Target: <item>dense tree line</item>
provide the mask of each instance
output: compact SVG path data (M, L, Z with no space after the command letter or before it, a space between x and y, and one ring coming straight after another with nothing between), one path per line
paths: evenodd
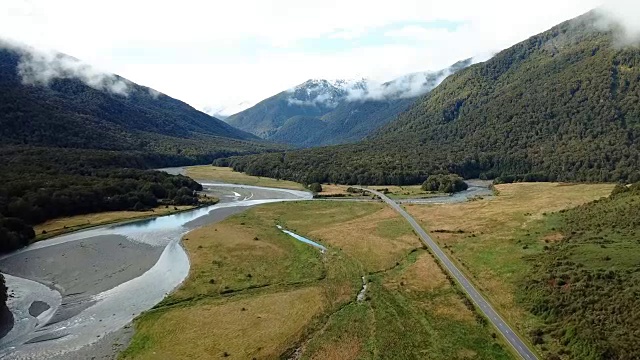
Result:
M639 334L640 324L640 241L638 237L640 226L640 182L630 187L619 185L610 197L553 215L550 220L565 237L560 243L548 245L545 252L530 259L533 269L520 286L519 300L535 315L544 320L545 327L533 331L531 335L533 342L548 350L550 358L591 359L640 359Z
M634 182L640 179L640 50L636 47L618 47L614 40L616 35L597 26L599 20L593 12L559 25L501 52L489 60L457 72L395 120L362 143L231 158L217 161L254 175L277 177L302 182L325 182L351 184L421 184L432 173L455 173L465 178L480 177L491 179L498 178L523 177L561 181L621 181Z
M444 175L446 174L438 174L436 175L432 175L427 178L421 187L423 191L433 191L449 193L453 193L463 191L467 189L468 185L460 176L452 174Z
M119 152L106 152L93 150L14 148L3 147L0 151L2 182L0 182L0 252L10 251L28 244L34 239L32 225L58 217L105 211L122 210L139 210L154 207L161 201L173 204L195 204L199 201L193 191L201 190L201 185L189 178L182 176L174 176L161 172L123 167L127 166L142 167L150 160L143 155L124 155Z

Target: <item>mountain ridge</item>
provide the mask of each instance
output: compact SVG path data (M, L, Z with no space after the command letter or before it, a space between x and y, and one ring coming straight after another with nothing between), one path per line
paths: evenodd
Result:
M530 180L587 181L640 181L640 100L640 50L635 47L620 48L616 43L614 29L602 29L600 15L592 12L565 22L502 51L486 62L473 65L450 76L391 123L382 127L361 143L229 159L218 162L255 175L268 176L276 174L282 178L304 182L323 182L357 184L414 184L422 182L429 174L453 172L468 178L479 177L489 178L517 176Z
M435 72L422 72L409 74L384 83L377 83L364 79L340 80L310 79L294 87L267 98L250 108L229 117L225 121L243 130L248 131L265 139L300 147L310 147L337 144L360 140L379 127L391 121L401 112L405 110L420 96L434 87L445 77L469 65L473 60L469 59L459 62L446 69ZM311 117L323 122L324 126L315 120L313 126L315 132L310 132L306 129Z

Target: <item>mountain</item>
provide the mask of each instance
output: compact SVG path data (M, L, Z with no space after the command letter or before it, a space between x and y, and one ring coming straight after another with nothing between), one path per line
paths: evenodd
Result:
M228 106L223 106L215 107L209 106L204 108L202 111L218 119L224 120L228 118L228 117L232 115L240 112L255 105L255 102L250 101L241 101L235 104Z
M349 82L342 80L335 81L321 80L309 80L304 83L262 101L250 108L227 118L226 121L237 128L242 129L265 139L269 139L291 118L296 116L313 117L319 117L333 110L340 102L345 101L350 87L358 88L363 86L361 82Z
M617 42L617 28L604 29L599 13L591 12L530 38L499 53L486 62L473 65L450 76L391 123L382 128L365 141L356 144L229 159L218 162L255 175L266 175L306 182L322 181L344 183L393 184L420 183L430 174L440 172L454 172L466 177L504 177L508 179L586 181L640 181L640 50L634 46L622 47Z
M23 48L7 46L0 48L0 143L4 146L57 147L87 149L141 151L166 154L170 156L194 155L211 157L215 153L234 154L249 153L261 148L270 148L255 136L237 129L220 120L198 111L185 103L115 75L98 73L71 57L61 54L42 54Z
M289 90L282 92L259 103L252 107L226 119L229 124L269 140L301 147L310 147L354 142L362 139L381 126L391 121L400 113L410 107L419 97L433 88L448 75L470 65L471 59L457 63L446 69L436 72L427 72L410 74L380 85L366 80L351 81L343 80L309 80Z
M199 111L180 101L115 75L102 73L67 55L51 53L0 43L0 175L0 253L31 244L36 234L31 226L53 218L105 211L149 209L159 205L195 205L200 201L193 191L201 190L202 186L189 178L143 169L211 162L218 157L282 149Z

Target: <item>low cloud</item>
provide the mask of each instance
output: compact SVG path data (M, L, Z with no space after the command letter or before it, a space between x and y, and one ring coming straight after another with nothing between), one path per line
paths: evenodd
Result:
M128 96L130 88L128 81L115 75L101 71L72 57L52 51L47 51L35 49L24 45L20 45L2 41L0 44L0 48L7 48L16 52L21 56L17 67L17 71L23 84L32 85L48 86L54 79L67 79L72 78L77 79L89 86L95 89L123 96Z
M149 95L155 99L159 99L158 98L162 93L154 89L150 88L148 88L148 91Z
M597 11L603 18L603 26L616 30L616 40L619 46L640 45L640 23L638 20L638 14L640 14L640 3L636 0L607 0Z
M452 73L449 69L435 73L417 73L409 74L389 82L385 83L367 82L366 87L359 89L348 89L347 101L388 100L392 100L417 97L426 94L442 82L448 76Z
M321 105L326 107L330 107L334 108L337 107L343 98L334 96L331 94L325 93L321 93L312 98L308 100L302 100L291 97L287 99L289 105L308 106L316 106Z
M334 81L320 80L310 80L287 91L291 94L287 100L290 105L337 107L341 102L370 101L386 101L419 97L431 91L450 75L474 63L474 59L468 59L459 62L446 69L435 72L420 72L405 75L388 82L382 83L371 80L364 79L356 81L338 80Z

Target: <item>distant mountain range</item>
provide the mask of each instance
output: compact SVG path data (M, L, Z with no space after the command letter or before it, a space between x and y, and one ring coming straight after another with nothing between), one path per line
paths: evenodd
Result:
M381 84L366 80L309 80L293 88L282 92L262 101L250 108L228 117L225 121L238 128L268 140L301 147L310 147L354 142L362 139L380 127L390 122L422 96L439 84L446 77L470 65L472 59L468 59L436 72L426 72L409 74L389 82Z
M478 177L535 180L590 181L640 181L640 51L637 46L621 46L615 28L605 29L599 13L591 12L580 17L563 23L500 52L488 61L471 66L450 76L431 92L417 101L394 121L382 127L364 141L354 144L252 156L221 162L260 176L276 176L294 181L360 184L417 184L431 174L441 172L454 172L467 177Z

